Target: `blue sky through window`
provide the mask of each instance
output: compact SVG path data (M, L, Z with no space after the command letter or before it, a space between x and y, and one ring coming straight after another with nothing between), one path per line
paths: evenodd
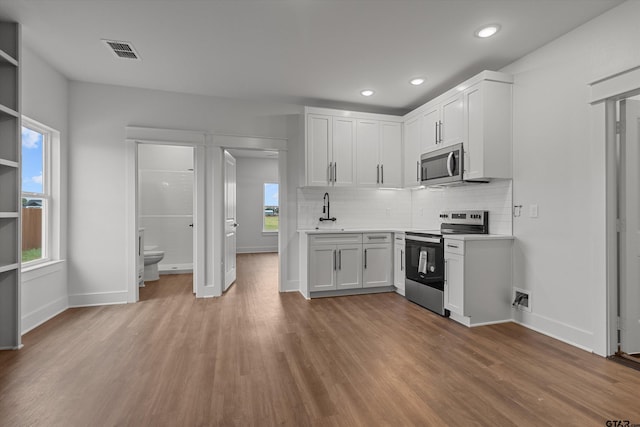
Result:
M265 183L264 196L264 206L279 206L278 195L278 188L279 184L275 183Z
M40 133L28 128L22 127L22 192L43 193L43 135Z

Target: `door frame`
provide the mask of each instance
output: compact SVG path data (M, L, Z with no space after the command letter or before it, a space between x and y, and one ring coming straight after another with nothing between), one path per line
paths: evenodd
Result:
M137 143L148 143L196 146L196 161L193 168L204 172L198 174L197 186L202 189L197 209L201 220L200 229L205 233L198 233L198 259L194 259L194 269L196 264L202 273L198 277L196 298L221 297L224 277L224 219L223 204L224 190L223 167L223 150L227 148L278 151L279 155L280 201L281 206L280 213L281 223L278 235L279 269L279 292L288 291L286 280L288 268L287 251L289 247L287 240L290 220L287 179L287 139L217 134L200 131L191 131L131 126L126 126L125 131L125 228L125 251L127 302L134 303L138 300L137 261L138 220L137 215Z
M616 122L617 118L617 101L640 94L640 65L596 80L589 84L591 91L590 99L592 123L591 130L592 146L604 159L604 181L599 183L599 191L604 190L605 207L598 216L604 226L605 264L605 286L594 295L593 311L597 320L594 326L594 352L604 356L614 355L618 348L618 309L619 287L618 260L618 179Z
M224 283L224 229L225 225L224 204L224 151L228 149L248 149L266 151L278 151L279 199L280 208L279 212L278 249L279 258L278 281L278 292L285 292L287 288L286 280L288 268L287 244L286 239L289 229L289 208L287 174L287 140L276 138L248 137L232 135L222 135L208 134L208 146L212 147L211 154L208 158L209 163L207 169L208 174L213 172L219 184L214 185L214 189L211 207L213 214L208 217L213 219L210 235L208 239L208 244L213 243L212 252L215 260L220 260L219 264L220 268L215 270L213 280L214 296L221 296Z
M127 257L127 303L136 303L139 299L139 290L137 278L138 259L137 252L137 236L139 225L138 215L139 211L138 162L138 148L140 144L164 145L189 147L193 148L194 162L194 179L193 222L194 226L193 255L193 286L197 297L202 295L205 283L205 238L203 233L198 233L197 230L203 230L205 226L205 157L204 134L199 132L171 131L159 132L141 132L139 128L127 128L126 161L125 193L126 197L125 207L127 212L127 249L125 253ZM137 133L143 137L135 137Z

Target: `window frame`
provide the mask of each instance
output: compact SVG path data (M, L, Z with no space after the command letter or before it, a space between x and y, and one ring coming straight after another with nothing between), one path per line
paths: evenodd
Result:
M23 127L39 133L43 136L42 143L42 151L43 155L42 164L42 189L43 193L29 192L23 192L21 183L21 200L24 198L35 198L43 200L42 207L42 257L31 261L21 262L22 269L26 269L50 262L54 259L52 255L52 214L51 205L52 198L51 167L52 163L51 147L55 137L59 137L59 133L55 130L32 119L22 116L21 131ZM21 157L21 171L22 169L22 155Z
M280 192L280 186L278 182L272 182L263 182L262 189L262 201L261 205L262 205L261 211L262 219L262 234L275 234L279 233L280 228L280 224L278 222L278 228L275 230L267 230L265 227L265 223L266 217L265 212L266 204L265 206L266 186L269 185L278 185L278 197ZM279 207L279 196L278 198L278 209ZM278 215L279 218L279 212Z

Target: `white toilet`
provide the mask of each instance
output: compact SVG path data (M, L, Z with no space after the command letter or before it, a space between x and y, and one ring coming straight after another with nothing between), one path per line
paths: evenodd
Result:
M164 258L165 252L160 250L157 250L157 246L144 246L144 281L154 281L159 279L158 263Z

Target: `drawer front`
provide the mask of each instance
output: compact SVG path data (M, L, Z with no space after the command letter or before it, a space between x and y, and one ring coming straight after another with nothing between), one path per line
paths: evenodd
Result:
M362 237L363 237L361 233L337 233L335 234L327 234L311 235L309 241L311 245L342 244L362 244Z
M363 244L380 243L392 243L392 237L391 233L363 233Z
M395 233L394 236L394 241L398 244L404 244L405 242L405 233Z
M444 247L445 253L452 253L462 255L464 255L465 242L461 240L457 240L449 239L445 238Z

